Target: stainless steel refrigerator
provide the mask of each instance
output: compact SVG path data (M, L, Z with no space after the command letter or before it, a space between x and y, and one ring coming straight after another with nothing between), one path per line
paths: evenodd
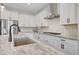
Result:
M18 26L18 21L17 20L13 20L1 19L1 23L0 21L1 25L1 29L0 32L1 30L1 35L8 35L9 34L10 26L13 24L17 24ZM12 34L18 34L17 27L12 27Z

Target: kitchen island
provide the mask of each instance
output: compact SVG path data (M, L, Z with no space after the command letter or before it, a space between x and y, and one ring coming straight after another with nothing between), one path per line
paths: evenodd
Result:
M59 55L61 54L70 55L78 55L79 53L79 40L78 39L68 38L60 36L52 35L50 35L42 33L34 33L33 32L24 34L25 35L33 40L46 49L47 49L51 52L52 51L56 52L54 53ZM23 35L22 33L21 37Z
M55 51L50 51L52 52L49 51L50 49L49 50L42 46L38 44L38 42L31 44L19 46L14 46L14 42L8 42L8 36L7 35L3 35L1 36L0 37L0 55L51 55L56 54Z
M0 52L1 56L3 54L7 54L5 55L9 54L12 55L17 55L15 54L20 55L18 54L22 55L20 54L25 55L29 55L27 54L32 55L78 55L79 53L79 40L69 39L71 38L66 38L58 36L45 34L41 33L37 33L30 32L26 33L20 33L12 36L13 38L12 42L8 42L8 35L4 35L0 36L0 50L1 54Z

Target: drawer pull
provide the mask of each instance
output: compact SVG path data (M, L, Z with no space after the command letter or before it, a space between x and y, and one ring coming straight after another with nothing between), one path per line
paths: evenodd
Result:
M67 23L70 23L70 18L67 18Z
M64 49L64 44L61 44L61 48Z
M61 39L61 41L66 41L62 39Z

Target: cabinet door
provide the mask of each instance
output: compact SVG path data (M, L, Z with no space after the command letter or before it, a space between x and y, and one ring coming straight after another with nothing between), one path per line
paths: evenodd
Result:
M59 49L57 50L61 50L61 38L56 37L55 42L55 47Z
M54 40L53 36L51 36L47 35L45 41L48 45L53 46L54 46Z
M60 5L60 23L62 24L66 24L66 19L68 11L67 6L68 5L63 3L61 4Z
M52 45L53 43L52 39L53 41L52 36L42 34L39 36L39 40L49 45Z
M74 24L77 23L76 20L77 22L76 17L76 4L74 3L70 3L72 4L68 4L68 15L69 17L67 18L70 18L70 24Z
M16 12L11 12L11 19L14 20L18 20L18 13Z
M19 14L18 17L19 15L18 19L19 25L20 26L22 27L24 24L23 19L23 15Z
M55 36L49 36L49 35L44 38L47 38L45 39L48 44L53 47L58 49L61 50L61 38L58 37L55 37ZM47 39L47 40L46 39Z
M30 18L29 20L30 17L27 15L23 15L23 26L27 27L30 26L29 22Z
M51 47L55 47L56 48L61 49L61 38L56 37L54 36L44 35L40 35L40 41L42 41L51 46Z
M73 3L62 3L64 4L60 4L60 23L63 24L76 24L77 23L76 20L76 5Z
M46 20L42 20L40 26L48 26L48 24Z
M70 55L74 55L75 53L75 49L72 45L71 47L68 43L65 43L64 48L64 53Z
M40 34L39 36L39 40L44 41L44 42L48 39L47 36L48 35Z
M34 21L34 16L30 15L21 14L19 17L20 19L19 23L21 26L28 27L34 27L35 26Z
M55 45L58 45L56 39L57 41L57 37L52 36L51 35L49 40L48 38L49 45L51 45L53 47L58 47ZM58 41L58 43L59 43L59 42Z
M65 54L73 55L76 54L77 48L76 50L77 46L77 41L71 40L66 39L65 43L64 44L64 50Z

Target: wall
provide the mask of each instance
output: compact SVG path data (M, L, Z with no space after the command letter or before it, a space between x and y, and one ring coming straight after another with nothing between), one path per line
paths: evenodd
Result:
M48 26L48 28L47 29L43 29L42 31L53 32L57 32L61 33L61 30L60 19L56 18L58 19L55 19L47 20L43 18L49 15L49 10L50 12L49 7L49 6L36 15L36 20L39 22L45 21L45 22Z
M78 27L77 25L69 25L65 26L62 26L61 32L62 30L62 35L66 37L72 38L76 39L75 38L77 39Z
M33 32L33 28L27 27L20 27L21 31L21 33L29 32Z
M48 23L48 30L44 30L46 31L51 32L56 32L61 33L61 27L59 18L56 19L48 20L47 19Z
M47 22L48 24L47 20L44 19L44 17L48 16L49 12L48 13L49 10L49 6L47 7L43 10L37 14L36 13L35 19L36 17L36 22L37 26L40 26L41 24L47 26Z
M44 24L47 24L48 27L48 29L47 28L42 30L42 31L47 31L47 32L59 32L60 33L61 32L61 25L60 25L60 21L59 18L56 19L47 20L43 18L49 15L49 14L50 9L48 5L46 8L36 15L36 19L38 21L38 24L44 22ZM59 13L60 9L58 8L58 13ZM59 6L58 7L59 7Z
M36 15L36 19L38 19L39 21L44 20L47 21L47 24L48 24L48 28L44 29L42 31L44 31L45 32L46 31L46 32L58 32L58 33L63 33L61 35L65 37L69 37L69 38L77 38L77 32L78 32L78 29L77 29L78 28L77 25L67 25L67 26L65 26L60 24L60 18L52 19L52 20L45 20L45 19L41 19L48 15L49 13L48 13L49 12L49 9L47 8L42 11L40 13ZM58 9L58 12L60 9ZM59 7L58 7L59 8Z

